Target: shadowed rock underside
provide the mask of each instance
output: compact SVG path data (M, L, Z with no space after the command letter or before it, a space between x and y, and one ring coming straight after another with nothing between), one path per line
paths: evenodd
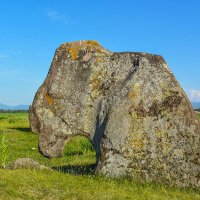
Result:
M43 155L51 158L61 156L64 146L70 138L76 135L84 135L89 138L93 144L97 154L97 165L96 172L110 177L131 176L141 180L162 182L177 185L183 187L187 186L198 187L200 183L200 126L195 114L186 96L165 62L161 56L144 53L137 53L127 52L119 53L111 52L105 49L95 41L79 41L77 42L65 43L57 49L48 74L44 82L37 92L30 111L30 119L31 129L35 132L39 133L39 149Z

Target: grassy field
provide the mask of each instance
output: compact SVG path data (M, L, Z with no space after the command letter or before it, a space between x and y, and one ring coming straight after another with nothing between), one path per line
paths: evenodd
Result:
M94 175L93 169L96 160L94 151L91 144L86 138L78 136L72 139L68 145L66 145L62 158L48 159L39 154L37 149L38 143L37 138L37 134L32 133L29 128L28 117L28 113L0 113L0 127L1 135L4 135L4 148L1 149L0 154L0 165L4 164L7 165L11 162L19 158L27 157L32 158L40 163L54 169L52 170L40 170L22 169L14 170L0 169L0 199L55 199L120 199L161 200L181 199L189 200L200 199L200 190L185 189L171 188L166 186L153 183L140 183L134 180L122 179L118 180L114 179L109 179ZM3 151L7 155L3 157L1 154Z

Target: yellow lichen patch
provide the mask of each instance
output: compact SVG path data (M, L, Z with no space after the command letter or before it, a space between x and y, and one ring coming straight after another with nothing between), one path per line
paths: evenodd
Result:
M72 47L69 49L69 53L71 54L71 57L73 61L77 59L78 56L77 49L78 48Z
M137 83L135 83L132 88L132 89L129 94L129 98L133 99L139 95L140 95L140 91L139 84Z
M167 136L167 132L157 130L156 132L155 130L155 133L158 138L165 137Z
M163 95L164 97L163 98L167 97L171 95L171 90L172 88L166 84L162 84L162 91L163 89L162 93L163 91Z
M92 91L91 95L92 99L95 99L102 94L99 92L101 91L95 90L93 91Z
M52 97L47 93L45 93L44 96L45 99L49 106L50 104L50 106L53 105L54 101Z
M99 90L101 85L101 83L100 78L99 80L97 76L96 78L91 79L89 83L90 83L90 86L92 91L95 90Z
M98 51L99 51L99 46L100 46L98 42L90 40L88 41L87 42L86 40L85 45L87 49L87 51L92 51L94 49Z
M169 115L171 113L167 110L162 110L161 113L162 117L166 117L166 119Z
M163 95L162 94L163 99L161 100L165 99L165 98L175 94L179 91L178 90L176 87L173 87L166 83L161 83L161 84Z
M132 143L135 149L139 150L142 149L144 145L143 140L142 138L136 138L132 140Z
M133 120L138 119L138 117L136 113L136 111L135 113L133 108L133 112L132 110L131 115Z
M170 144L166 144L162 147L162 151L165 156L169 153L172 148L172 145Z
M91 40L85 41L86 44L93 46L100 46L100 45L97 41Z

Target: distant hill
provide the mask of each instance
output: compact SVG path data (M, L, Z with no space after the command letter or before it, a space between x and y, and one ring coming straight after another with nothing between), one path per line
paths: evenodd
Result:
M0 103L0 110L28 110L29 109L29 105L23 105L11 106Z
M200 109L200 102L192 102L192 105L194 109Z
M23 105L11 106L0 103L0 110L29 110L29 105ZM200 109L200 102L192 102L192 105L194 109Z

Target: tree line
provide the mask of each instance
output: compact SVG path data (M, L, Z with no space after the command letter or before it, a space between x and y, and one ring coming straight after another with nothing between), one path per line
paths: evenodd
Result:
M28 110L6 110L0 109L0 113L28 113Z

